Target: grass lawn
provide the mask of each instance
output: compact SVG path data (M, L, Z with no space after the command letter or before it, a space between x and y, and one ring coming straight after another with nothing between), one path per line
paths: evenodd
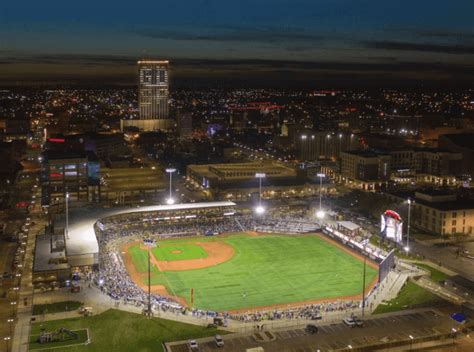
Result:
M445 280L451 276L447 274L436 269L429 265L421 263L415 263L417 266L427 270L431 273L431 279L434 281L439 282Z
M31 335L38 335L42 326L48 331L55 331L62 327L73 330L89 329L91 344L84 346L69 347L63 350L68 352L83 351L93 351L100 352L107 351L122 352L137 351L141 352L156 351L163 351L162 344L164 342L209 336L216 334L218 330L211 328L207 328L166 320L156 318L148 319L142 315L114 310L109 310L100 314L88 317L83 317L71 319L48 321L41 323L32 324ZM60 349L55 349L54 351L60 351Z
M207 268L184 271L171 271L154 273L151 280L153 284L164 284L168 291L189 301L190 288L194 288L194 306L198 308L221 311L299 302L311 300L335 298L342 296L353 296L361 293L363 263L345 252L314 235L298 236L270 235L251 236L244 234L236 234L231 236L199 238L199 241L223 241L234 248L235 254L232 259L224 263ZM366 282L371 282L378 272L367 265ZM189 238L182 240L189 242ZM173 239L173 243L179 242Z
M205 258L209 255L207 253L201 246L195 244L189 243L183 243L167 244L165 243L152 249L152 253L154 257L158 260L170 261L181 260L185 260Z
M60 351L59 347L63 347L67 346L78 345L86 343L88 336L87 329L80 329L82 330L71 331L77 334L77 339L68 336L62 341L56 341L51 343L41 344L37 341L38 335L31 335L30 337L29 350L50 350L54 349L56 351ZM51 330L47 330L47 332L52 332Z
M373 313L376 314L391 312L431 305L437 303L444 301L442 299L432 293L412 282L408 281L406 285L403 287L398 296L385 304L379 305Z
M36 303L33 307L33 315L47 314L54 313L69 311L73 311L78 309L82 306L82 302L76 301L64 301L60 302L56 302L51 304L42 304L36 305Z

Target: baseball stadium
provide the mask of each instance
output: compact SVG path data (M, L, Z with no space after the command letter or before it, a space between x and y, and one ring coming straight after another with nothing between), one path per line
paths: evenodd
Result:
M155 309L165 306L177 309L191 309L209 312L237 314L252 311L262 311L280 308L297 307L331 302L351 307L359 306L363 292L368 293L380 281L379 266L383 258L380 254L365 252L352 241L333 229L322 231L318 224L296 216L279 217L274 214L259 216L237 208L233 202L210 202L123 209L107 209L99 213L83 215L70 222L68 251L78 258L89 255L94 261L96 283L105 294L116 300L145 307L150 298ZM72 247L94 242L97 253L82 248L82 253Z

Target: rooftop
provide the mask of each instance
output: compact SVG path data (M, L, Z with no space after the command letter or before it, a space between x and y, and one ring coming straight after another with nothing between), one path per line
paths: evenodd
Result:
M387 153L380 151L373 150L367 149L369 150L355 150L342 152L341 154L345 153L348 154L359 156L363 157L370 158L381 156L388 155Z
M440 138L444 138L448 139L459 146L465 148L470 149L474 149L474 133L461 133L459 134L448 134L440 136Z
M114 208L87 208L71 209L69 215L69 225L68 238L66 238L66 248L69 261L69 256L81 256L92 255L96 256L98 252L98 243L93 225L99 220L108 217L129 213L154 212L174 210L197 209L217 207L223 207L236 206L233 202L224 201L222 202L213 202L191 203L168 205L162 205L138 207ZM65 227L65 220L63 219L55 223L55 227Z
M442 211L458 210L467 209L474 209L474 200L465 198L456 198L456 194L445 190L428 189L426 190L420 190L404 192L391 192L390 194L405 200L410 199L414 200L414 204L420 204ZM428 197L419 198L420 196L427 195Z

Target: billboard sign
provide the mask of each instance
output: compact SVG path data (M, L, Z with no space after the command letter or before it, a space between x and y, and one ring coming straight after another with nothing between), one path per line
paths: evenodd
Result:
M381 230L380 228L382 238L386 238L399 244L402 240L403 230L403 223L401 218L399 214L392 210L386 210L381 216Z

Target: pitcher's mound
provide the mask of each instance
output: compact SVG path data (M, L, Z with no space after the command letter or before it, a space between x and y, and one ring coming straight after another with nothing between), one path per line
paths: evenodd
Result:
M172 250L171 253L174 254L179 254L183 252L180 250Z

